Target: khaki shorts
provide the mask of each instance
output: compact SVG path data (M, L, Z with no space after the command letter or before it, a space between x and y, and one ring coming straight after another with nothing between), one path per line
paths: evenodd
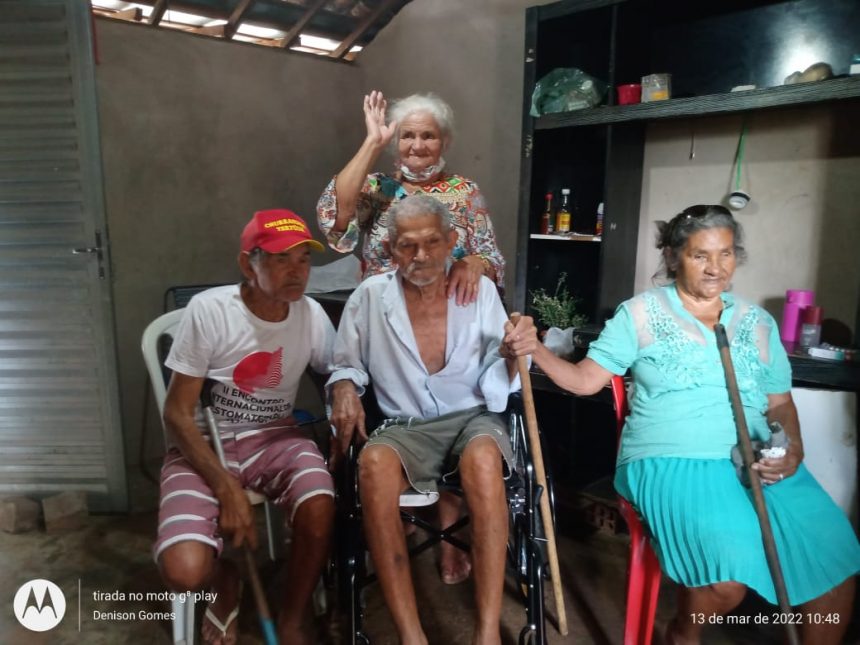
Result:
M384 445L393 449L398 455L410 485L421 493L436 492L439 480L446 482L456 474L461 456L469 442L480 436L489 436L495 441L505 462L505 480L511 475L513 458L507 425L499 414L488 412L483 405L466 410L447 414L433 419L421 420L400 417L387 420L372 433L367 445Z

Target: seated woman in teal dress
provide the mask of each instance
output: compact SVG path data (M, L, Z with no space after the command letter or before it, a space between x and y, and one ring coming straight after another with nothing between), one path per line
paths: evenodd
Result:
M760 474L790 600L803 614L830 618L802 621L801 634L804 644L840 643L850 619L855 588L854 577L860 567L860 545L847 518L805 468L797 411L791 398L791 369L773 318L765 310L727 292L737 263L744 258L740 226L722 206L692 206L660 226L658 240L670 284L644 292L621 304L583 360L575 365L560 359L539 344L533 360L561 387L577 394L592 394L606 385L613 374L632 373L631 413L623 430L615 479L616 490L634 505L650 532L662 570L681 586L677 614L667 629L667 643L699 643L704 624L690 619L691 614L723 615L739 605L749 587L773 604L777 602L750 493L739 480L729 454L738 439L713 328L719 321L727 330L742 402L752 438L767 439L770 422L779 421L791 441L786 455L778 459L762 459L753 466Z

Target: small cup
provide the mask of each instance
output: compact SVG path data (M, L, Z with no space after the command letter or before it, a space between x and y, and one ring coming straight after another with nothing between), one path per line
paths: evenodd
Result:
M731 193L728 199L728 204L731 209L736 210L741 210L748 204L752 197L747 193L740 190L736 190Z
M619 105L632 104L639 103L641 99L641 84L636 83L634 84L626 84L617 86L618 102Z
M642 102L649 102L669 99L671 96L671 74L654 74L643 76L641 80L642 88L642 93L641 98Z

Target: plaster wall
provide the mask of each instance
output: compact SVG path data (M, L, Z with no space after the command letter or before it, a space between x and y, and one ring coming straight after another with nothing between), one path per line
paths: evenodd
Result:
M860 131L855 127L857 102L750 113L742 185L753 194L753 202L737 215L747 232L748 263L736 273L736 291L763 305L779 319L786 288L814 288L826 315L854 328L860 287L860 264L855 260L860 239L860 221L855 214L860 199ZM420 91L435 91L453 106L458 124L454 142L447 156L449 166L477 180L486 196L502 252L507 260L507 295L512 297L516 242L522 107L522 81L525 8L542 3L531 0L423 0L408 4L357 59L363 74L363 91L380 88L390 98ZM636 291L649 287L660 257L653 247L655 219L665 219L691 203L718 203L729 193L733 162L742 116L728 116L650 124L647 132L638 253L636 259ZM360 104L347 108L345 119L362 128ZM695 131L695 158L689 160L690 136Z
M457 120L454 143L446 156L449 167L475 179L486 195L501 250L508 262L507 295L512 297L517 229L525 8L535 0L420 0L404 7L352 66L294 54L97 19L100 60L97 74L107 209L112 253L124 427L129 463L138 461L144 380L137 342L144 325L161 311L161 294L168 285L235 280L235 241L248 214L260 208L289 205L313 222L313 209L321 188L352 156L364 135L361 96L374 88L391 97L432 90L452 104ZM744 179L754 201L738 215L747 231L750 260L736 275L737 291L781 316L781 299L786 288L815 288L826 314L853 326L860 278L855 249L860 238L856 214L860 132L851 126L854 104L760 112L750 116ZM646 145L639 249L636 259L636 291L647 288L659 260L653 246L653 223L693 203L720 201L728 191L741 116L652 123ZM159 454L161 438L152 431L143 453ZM690 132L695 123L696 157L689 160ZM379 160L378 169L390 169L390 156ZM317 263L338 259L331 251Z
M448 167L475 180L485 195L494 225L499 247L506 260L506 296L509 301L513 296L516 252L523 81L523 60L525 8L541 3L534 0L419 0L406 5L357 59L363 74L364 92L379 88L388 97L400 97L416 92L434 92L451 104L456 118L455 138L446 156ZM363 127L361 104L357 102L347 111L346 118L357 127ZM390 157L380 161L380 169L390 169Z
M359 93L359 75L352 66L327 60L109 20L96 20L99 61L96 71L107 217L113 275L113 290L126 455L130 465L138 463L140 456L157 456L164 449L157 414L147 390L139 343L142 331L162 310L162 294L169 285L230 282L239 278L236 260L239 233L252 212L265 208L291 207L315 227L314 207L320 191L342 160L346 150L358 145L361 135L344 116L340 96ZM145 400L149 418L147 436L141 446L141 431ZM337 258L335 253L316 258L317 263Z
M860 131L855 127L857 102L749 113L740 187L752 195L752 202L734 215L745 229L748 261L735 272L734 291L766 308L780 321L787 288L813 289L826 318L833 318L854 329L860 290L860 264L857 260L860 241L860 220L857 216L860 192ZM721 203L733 187L735 177L733 164L743 117L732 116L651 124L647 132L635 288L636 292L648 288L659 263L659 253L654 247L656 220L665 220L693 203ZM690 160L691 138L696 156Z

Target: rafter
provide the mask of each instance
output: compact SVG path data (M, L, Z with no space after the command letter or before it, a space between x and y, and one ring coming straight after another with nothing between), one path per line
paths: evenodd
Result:
M149 17L148 22L150 25L157 26L160 22L166 10L167 10L168 0L157 0Z
M231 15L226 25L224 25L224 37L227 39L231 39L238 29L239 26L254 5L255 0L241 0L241 1Z
M134 7L128 9L120 10L113 13L111 17L124 20L131 21L140 21L142 14L142 9L138 7Z
M399 0L382 0L372 12L365 17L353 31L341 43L338 48L331 52L330 56L334 58L342 58L350 49L359 38L374 24L381 14L395 4Z
M288 48L292 45L299 36L301 32L319 10L326 4L328 0L316 0L313 4L309 5L306 11L296 23L289 30L281 41L281 47Z

